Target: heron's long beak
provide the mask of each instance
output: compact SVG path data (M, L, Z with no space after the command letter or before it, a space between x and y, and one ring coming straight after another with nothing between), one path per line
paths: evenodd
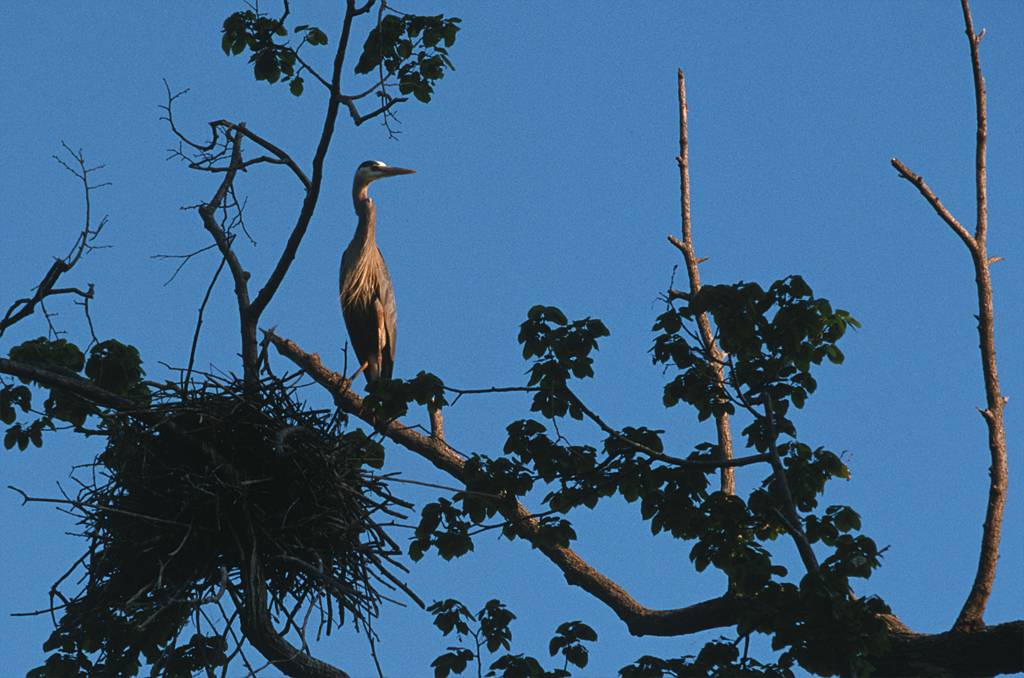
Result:
M394 176L415 173L416 170L398 167L387 166L378 168L378 172L385 176Z

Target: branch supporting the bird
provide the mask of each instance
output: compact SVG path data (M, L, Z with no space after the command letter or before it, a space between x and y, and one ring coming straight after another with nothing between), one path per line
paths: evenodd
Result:
M742 600L728 595L673 609L654 609L643 606L618 584L599 571L568 547L547 544L537 538L539 533L537 521L522 503L509 501L500 510L520 537L530 542L560 569L570 585L578 586L605 604L625 623L632 634L638 636L680 636L737 624L744 604ZM896 618L890 616L885 619L892 643L885 653L871 660L875 665L891 667L893 671L884 675L900 675L899 668L909 666L938 646L946 649L933 662L938 667L948 666L950 671L976 663L991 668L993 673L1024 670L1023 636L1024 620L970 631L932 635L913 633ZM377 421L363 409L363 400L349 389L350 383L341 375L325 367L317 355L307 353L291 341L268 332L267 338L281 355L290 360L329 392L340 409L372 426L394 442L425 459L460 482L464 483L464 459L442 440L423 435L397 420L386 423Z
M700 291L701 283L699 265L703 260L696 256L692 236L691 191L689 172L688 117L684 72L680 68L677 73L678 84L679 126L679 137L680 151L677 158L680 174L682 240L669 235L669 240L683 253L692 295ZM715 378L720 389L724 389L724 372L721 366L724 356L715 342L709 319L704 312L697 316L698 329L706 349L709 353ZM733 458L733 448L729 414L720 410L715 417L719 454L724 461ZM734 471L730 466L721 469L721 490L728 494L735 494Z
M984 614L995 580L1009 475L1008 470L1004 413L1006 399L1001 393L996 356L994 325L994 306L990 267L999 257L990 258L987 251L988 208L986 156L987 144L987 107L985 83L981 68L979 48L984 32L975 33L968 0L961 0L965 32L969 43L976 108L975 190L976 194L976 225L973 235L964 228L920 176L912 172L895 157L891 162L901 177L913 184L933 209L967 246L973 261L978 302L978 323L979 343L987 406L981 412L987 428L990 459L988 496L977 570L969 593L953 627L956 632L984 627Z
M552 545L541 539L541 529L537 520L523 504L510 499L499 508L504 518L515 527L518 536L530 542L560 569L568 582L583 589L607 605L623 620L634 635L675 636L736 624L739 608L735 598L724 596L686 607L666 610L651 609L640 604L621 586L594 568L574 551L566 546ZM281 355L289 359L329 392L341 410L368 423L394 442L429 461L434 466L460 482L465 483L465 459L442 439L423 435L400 421L379 422L364 409L362 399L349 389L350 382L341 375L325 367L317 355L305 352L296 343L267 332L267 337Z

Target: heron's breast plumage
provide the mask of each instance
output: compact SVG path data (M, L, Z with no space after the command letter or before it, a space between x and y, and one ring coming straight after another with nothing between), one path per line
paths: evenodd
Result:
M388 273L383 257L375 245L360 246L354 241L346 250L343 256L340 277L340 300L343 307L366 306L372 304L374 298L380 295L385 286Z

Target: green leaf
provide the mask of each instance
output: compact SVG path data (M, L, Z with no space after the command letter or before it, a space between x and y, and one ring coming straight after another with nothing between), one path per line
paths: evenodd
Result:
M99 343L92 348L85 369L86 376L102 388L120 395L126 395L140 383L145 373L141 366L141 358L137 349L133 346L111 339Z

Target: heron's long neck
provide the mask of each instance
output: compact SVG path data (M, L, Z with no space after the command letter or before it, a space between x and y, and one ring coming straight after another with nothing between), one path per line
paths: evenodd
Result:
M368 185L353 187L353 199L355 211L359 219L355 233L354 240L360 240L370 245L375 242L375 206L372 200L368 195Z

